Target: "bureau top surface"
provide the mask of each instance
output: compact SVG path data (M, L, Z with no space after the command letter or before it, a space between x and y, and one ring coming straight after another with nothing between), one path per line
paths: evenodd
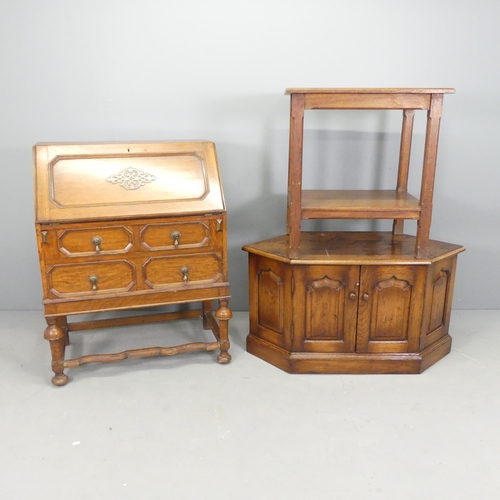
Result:
M138 142L90 143L39 143L34 146L36 222L56 222L173 215L220 212L225 210L224 201L216 155L215 146L212 142L193 141L189 142Z
M415 237L408 235L394 235L389 232L301 232L300 257L292 259L288 257L288 236L284 235L244 246L243 251L291 264L346 265L359 265L404 264L425 265L449 256L455 255L465 250L463 246L433 240L429 240L429 253L428 258L418 259L414 256L415 246Z

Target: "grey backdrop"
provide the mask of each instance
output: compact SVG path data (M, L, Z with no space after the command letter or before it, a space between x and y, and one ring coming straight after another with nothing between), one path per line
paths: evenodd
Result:
M500 175L498 149L499 71L498 24L500 4L497 0L391 0L343 2L331 0L176 1L160 0L3 0L0 4L0 44L2 71L0 82L1 115L0 153L1 169L0 196L1 210L0 309L41 309L41 286L33 224L32 144L39 141L82 141L207 139L216 142L228 212L232 305L235 310L247 310L247 256L240 249L243 244L282 234L285 228L289 98L284 96L285 87L456 87L457 95L445 96L431 238L465 245L468 251L460 256L454 306L458 308L496 308L500 305L499 258ZM394 184L400 114L367 112L311 112L306 119L306 186L390 187ZM310 224L305 227L363 229L388 227L387 223L345 222ZM411 180L412 192L417 195L421 157L415 152ZM423 118L416 128L416 149L423 139Z

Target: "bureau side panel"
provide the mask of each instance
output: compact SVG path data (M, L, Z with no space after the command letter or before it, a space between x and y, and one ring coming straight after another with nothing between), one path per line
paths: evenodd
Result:
M40 265L41 278L43 291L43 297L45 300L48 296L48 284L46 266L47 254L52 247L50 244L50 238L51 236L48 230L43 230L37 223L35 226L39 259ZM51 237L55 238L55 234Z

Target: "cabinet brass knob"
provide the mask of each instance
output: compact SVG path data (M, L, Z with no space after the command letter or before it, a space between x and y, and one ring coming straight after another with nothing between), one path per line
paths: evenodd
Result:
M370 294L366 293L362 295L363 300L368 301L369 299L369 295Z
M189 267L185 266L184 266L182 267L181 267L180 271L183 277L183 279L182 277L183 282L187 282L188 280Z
M102 245L102 238L99 236L94 236L91 241L92 243L95 247L95 252L100 252L101 250L100 246Z
M97 286L98 278L96 275L90 275L88 279L92 286L92 291L96 291L98 290Z
M180 231L176 230L175 230L171 232L170 236L174 241L173 243L175 247L178 247L179 243L179 239L181 238L181 234Z
M355 300L356 298L356 293L352 292L349 294L349 298L352 300Z

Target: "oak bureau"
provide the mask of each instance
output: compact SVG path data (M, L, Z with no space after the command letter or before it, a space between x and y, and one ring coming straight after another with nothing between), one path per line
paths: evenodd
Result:
M233 316L228 306L229 292L227 265L226 214L214 143L209 142L136 142L132 143L74 144L38 144L34 145L36 214L36 229L43 288L43 303L47 326L43 337L50 342L54 385L66 385L68 378L63 369L95 362L113 362L135 357L170 355L197 350L220 350L218 362L229 363L228 321ZM69 332L81 330L191 318L203 317L203 328L213 330L214 342L195 342L172 347L152 347L109 354L91 354L74 359L65 359L65 347L70 344ZM174 307L172 311L138 316L90 321L68 322L69 315L188 303L199 302L198 308ZM214 314L212 308L215 299L219 304Z

